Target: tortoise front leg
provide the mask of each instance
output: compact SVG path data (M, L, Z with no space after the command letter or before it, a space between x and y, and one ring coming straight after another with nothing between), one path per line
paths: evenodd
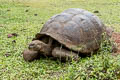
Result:
M61 60L69 61L70 59L70 61L73 60L78 61L79 59L78 53L77 55L76 53L66 50L67 49L62 49L58 47L57 47L53 49L52 54L53 57L58 58Z
M37 51L33 51L28 49L26 50L24 50L22 54L23 54L23 57L25 61L29 61L30 62L34 60L39 58L39 53Z

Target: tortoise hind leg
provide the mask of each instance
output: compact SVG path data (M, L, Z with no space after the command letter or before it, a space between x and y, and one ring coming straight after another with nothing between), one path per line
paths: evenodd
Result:
M70 61L74 60L77 61L79 60L79 58L78 54L75 53L67 50L66 49L62 49L59 47L57 47L53 49L52 54L53 57L58 58L61 60Z

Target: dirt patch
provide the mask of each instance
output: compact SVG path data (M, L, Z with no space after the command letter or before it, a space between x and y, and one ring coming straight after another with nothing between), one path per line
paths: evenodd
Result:
M113 32L112 37L113 40L117 46L117 52L115 53L120 54L120 33L116 32Z

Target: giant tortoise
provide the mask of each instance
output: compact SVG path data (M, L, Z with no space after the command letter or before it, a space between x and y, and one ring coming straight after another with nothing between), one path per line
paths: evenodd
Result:
M102 38L102 35L105 31L105 27L104 25L99 18L95 15L83 9L75 8L71 8L64 11L63 12L52 17L44 24L39 34L38 32L35 37L31 43L29 45L28 49L23 51L23 56L26 61L32 61L38 57L41 54L45 56L52 56L56 58L60 58L62 60L79 60L79 55L89 55L94 52L98 50L100 47L101 42Z

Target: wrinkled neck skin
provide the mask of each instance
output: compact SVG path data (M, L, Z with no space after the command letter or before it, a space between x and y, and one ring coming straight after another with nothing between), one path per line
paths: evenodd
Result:
M52 54L51 55L52 50L51 46L47 45L42 46L39 50L38 53L43 54L45 56L51 56Z
M41 46L40 45L38 50L40 50L38 52L42 54L43 52L43 55L47 56L51 56L52 55L52 51L53 47L52 46L53 40L50 36L49 39L48 44L41 42L42 43Z

